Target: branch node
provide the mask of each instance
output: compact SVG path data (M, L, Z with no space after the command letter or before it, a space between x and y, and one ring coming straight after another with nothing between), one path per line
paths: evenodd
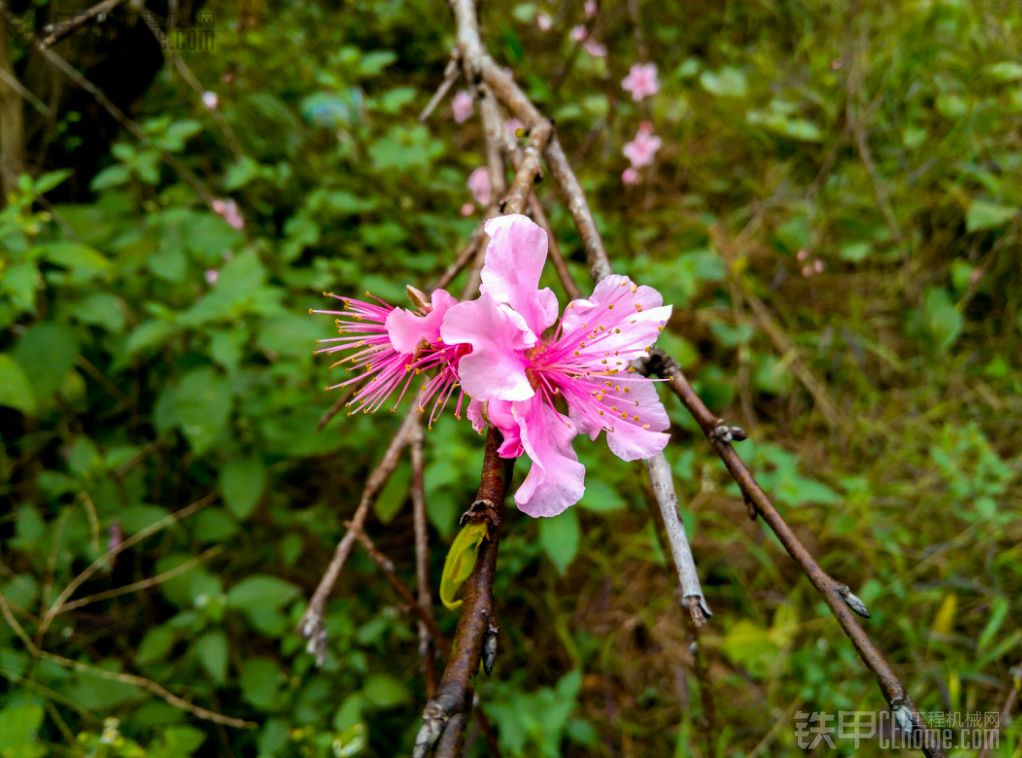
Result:
M857 614L865 618L870 618L871 615L867 607L860 598L853 593L847 585L842 584L838 584L836 588L846 605Z
M727 444L742 441L748 438L747 433L741 427L727 424L723 419L718 419L710 434L711 439Z
M486 634L484 638L482 652L482 660L483 668L487 676L491 675L495 664L498 650L498 643L499 627L494 621L490 620L487 627Z

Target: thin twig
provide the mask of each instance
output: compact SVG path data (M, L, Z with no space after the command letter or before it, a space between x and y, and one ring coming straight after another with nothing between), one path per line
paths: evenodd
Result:
M413 405L392 439L380 462L367 479L359 504L350 522L352 526L337 544L332 558L314 593L298 627L300 634L306 639L309 652L314 653L320 666L325 661L327 640L324 622L325 604L352 550L370 509L397 465L402 451L411 439L411 433L417 412L417 407Z
M694 624L699 627L706 623L707 617L712 615L702 591L690 545L678 511L678 499L675 491L671 469L662 452L645 461L655 501L659 509L680 581L682 602L690 613Z
M541 203L535 193L530 196L529 207L530 213L537 224L547 231L549 246L549 257L561 284L570 299L582 299L582 293L571 274Z
M915 707L906 689L873 641L856 620L855 613L868 614L866 608L847 586L836 581L822 569L773 505L731 444L735 431L709 410L695 392L677 364L657 349L648 365L651 373L657 373L668 380L668 384L701 428L741 491L746 501L774 532L782 544L820 593L866 666L873 674L893 711L899 726L922 730L925 736L922 749L927 756L942 757L945 753Z
M458 58L457 51L454 51L445 68L444 77L440 85L426 106L421 113L419 117L420 122L426 122L434 110L444 98L460 76L460 66Z
M161 573L133 583L101 592L76 600L67 602L58 610L58 614L65 613L92 603L154 587L191 570L222 551L222 547L215 546L173 568Z
M421 422L417 422L413 431L411 443L412 477L411 492L415 546L417 601L422 611L428 618L432 620L432 595L429 577L429 541L424 486L424 456L423 452L424 438ZM419 621L419 652L426 684L427 698L432 698L436 691L437 677L435 656L427 621Z
M68 583L48 609L42 619L36 632L36 639L40 641L55 617L62 612L65 604L79 587L101 568L105 566L118 555L159 531L191 515L204 507L214 500L216 493L210 493L191 504L160 519L117 544L97 559Z
M99 16L107 14L117 7L124 0L104 0L91 7L75 14L67 21L49 26L44 30L49 32L42 42L46 47L50 47L76 32L91 21Z
M58 665L105 679L131 685L149 691L169 704L202 719L227 726L239 728L256 728L258 724L245 720L224 715L193 704L172 693L156 682L140 676L105 669L61 656L45 650L35 644L14 616L5 597L0 593L0 613L15 634L21 641L31 655Z

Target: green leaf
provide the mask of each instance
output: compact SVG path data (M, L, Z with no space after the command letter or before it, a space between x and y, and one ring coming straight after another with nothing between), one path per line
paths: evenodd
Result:
M373 51L363 55L358 65L358 72L361 77L369 77L377 75L397 60L397 55L391 51L384 50L382 51Z
M964 320L962 315L955 306L950 295L946 290L938 288L929 290L925 298L923 306L923 312L925 327L932 337L939 352L944 352L951 348L957 340L963 327Z
M98 292L87 296L76 304L72 312L74 318L85 324L102 328L113 333L120 333L125 328L126 320L123 305L117 297L107 293Z
M460 599L455 599L460 587L470 576L475 566L479 547L489 534L486 523L468 523L460 530L446 556L440 584L440 599L444 606L453 611L463 603Z
M0 754L5 758L30 758L47 754L45 747L38 742L37 735L43 721L43 706L33 703L24 703L9 706L0 711Z
M176 388L174 399L174 419L196 454L205 453L225 429L231 412L231 391L227 380L211 367L201 367L191 371L184 376Z
M31 416L36 412L36 400L28 379L19 365L10 355L0 354L0 405L16 409L22 413Z
M1006 225L1020 210L1015 207L1005 206L981 200L971 202L966 215L966 227L969 232L996 228Z
M147 758L180 758L184 756L192 756L199 749L206 739L205 733L193 727L187 726L170 726L163 729L158 738L149 748L146 754Z
M229 607L246 611L262 608L278 609L298 595L300 591L298 587L282 579L267 575L254 575L243 580L234 586L227 594L227 602Z
M176 640L176 632L171 628L165 625L151 627L143 637L135 654L136 664L143 666L163 661L172 648Z
M221 470L219 485L227 506L235 516L242 520L248 517L257 504L266 484L266 471L261 459L254 457L232 459Z
M699 79L701 85L708 92L719 97L745 98L748 93L748 83L744 72L734 67L725 66L718 71L703 71Z
M245 660L242 665L239 681L243 699L252 706L262 710L267 710L272 707L277 697L279 689L284 680L284 676L274 660L264 657L256 657Z
M222 631L213 631L205 634L196 641L194 648L200 662L216 684L223 684L226 680L228 657L228 644L226 636Z
M60 241L49 243L42 247L42 256L51 263L68 269L76 280L83 282L110 272L112 265L99 251L87 245L77 242Z
M544 551L556 567L559 573L563 575L577 553L580 541L580 529L577 512L573 509L569 509L554 517L539 519L539 541Z
M411 701L410 692L405 683L398 679L387 674L373 674L368 677L363 687L363 695L369 704L381 709L392 708Z
M39 322L28 328L22 336L15 349L15 355L32 387L37 399L41 401L61 388L67 376L73 368L79 354L78 344L74 331L67 325L49 322Z
M392 474L376 501L374 509L381 523L386 524L390 523L408 499L411 479L411 470L409 465L403 461Z
M603 481L598 479L587 480L584 496L579 502L579 506L595 512L612 512L626 507L627 503L617 491Z

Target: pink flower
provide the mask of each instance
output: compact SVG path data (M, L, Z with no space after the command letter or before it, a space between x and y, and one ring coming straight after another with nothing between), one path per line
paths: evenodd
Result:
M572 439L581 432L595 439L603 430L613 453L628 461L649 457L667 445L669 421L650 380L632 372L629 362L645 356L672 312L655 289L637 286L625 276L609 276L602 280L589 298L572 301L558 320L558 300L550 288L538 288L549 245L545 231L522 214L492 218L484 227L490 238L481 275L480 298L455 305L448 310L439 331L443 344L469 348L460 357L457 371L464 391L471 399L467 415L479 431L488 422L504 435L500 455L513 458L527 452L533 465L514 498L520 509L531 516L555 516L579 500L584 492L584 470L572 448ZM569 415L557 409L562 398Z
M587 38L588 32L586 28L582 25L578 25L573 27L570 33L571 39L576 42L581 42Z
M460 215L464 217L468 217L472 215L475 211L475 206L471 203L465 203L459 208Z
M596 58L604 58L607 54L607 47L594 39L589 39L584 42L583 47L587 53Z
M459 90L452 99L452 114L456 123L461 124L471 117L474 111L474 102L471 93L466 90Z
M459 356L467 351L464 347L446 345L440 337L440 326L447 312L458 301L444 289L434 290L429 301L417 290L409 288L409 294L416 306L415 311L395 307L366 293L375 303L324 293L343 302L343 310L310 310L310 312L335 316L339 336L320 341L329 345L316 353L350 352L348 356L336 362L333 366L347 365L356 375L327 389L354 386L359 387L347 405L355 407L351 412L375 412L397 391L395 406L400 402L416 376L434 370L438 372L422 386L418 400L419 413L423 413L431 398L434 404L429 419L430 426L442 411L460 384L455 370ZM463 397L460 391L454 415L460 416Z
M597 14L598 8L597 3L593 0L586 0L584 3L584 13L587 18L594 18Z
M212 201L211 206L212 210L223 218L231 227L239 230L244 228L244 219L236 203L233 199L221 200L223 199L217 199Z
M635 168L629 167L622 172L621 179L624 184L631 185L638 183L639 177L638 172Z
M631 66L629 74L621 83L623 88L632 94L633 101L638 102L646 97L656 94L659 90L657 75L657 66L653 63L637 63Z
M212 110L217 108L219 100L217 93L212 91L203 91L201 98L203 103L206 108Z
M490 204L491 192L491 187L489 173L487 167L479 167L470 174L467 183L467 185L475 200L478 204L485 207Z
M213 268L205 270L204 275L205 281L211 286L215 284L218 280L219 276L219 271Z
M631 142L625 144L622 150L623 154L630 162L633 169L641 168L652 164L656 154L662 145L662 140L653 133L652 126L649 122L643 122L640 126L638 132Z
M537 27L543 32L549 31L553 25L553 21L550 15L546 13L538 13L536 19Z
M525 127L520 120L516 118L510 118L505 123L505 128L508 135L511 139L517 139L518 135L517 132Z

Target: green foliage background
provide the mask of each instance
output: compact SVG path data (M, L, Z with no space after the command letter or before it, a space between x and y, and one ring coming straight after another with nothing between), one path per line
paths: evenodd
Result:
M140 674L194 703L257 723L255 730L226 729L195 718L141 688L33 655L7 624L0 625L0 755L394 755L408 753L424 698L414 625L370 561L356 551L329 605L329 658L317 671L294 627L398 417L341 417L317 433L337 373L311 352L332 324L306 314L324 291L373 293L399 303L406 281L425 288L463 246L479 219L461 217L467 173L482 163L479 123L455 126L445 102L426 125L417 122L453 47L453 21L441 1L349 4L215 3L215 50L179 52L200 83L220 96L215 115L168 65L140 106L145 141L122 134L85 203L51 205L46 199L66 174L26 178L0 214L0 551L0 592L29 636L67 581L106 552L113 531L126 538L209 493L213 502L106 563L75 599L182 568L161 583L61 613L34 645L99 670ZM1019 208L1022 203L1022 13L1014 2L755 2L646 3L604 2L593 31L610 49L604 61L579 50L567 31L583 19L581 3L486 4L483 36L559 127L618 269L661 289L677 313L662 344L679 359L712 409L752 432L740 449L823 567L858 593L874 613L868 625L924 711L999 711L1020 650L1022 401ZM794 712L882 709L882 697L818 597L761 522L749 522L741 498L676 401L664 396L676 428L669 454L714 620L700 637L699 661L643 493L641 469L617 462L599 445L576 443L589 472L586 498L559 519L538 521L510 513L496 583L502 647L494 676L479 682L480 698L507 755L795 755ZM428 434L426 475L434 577L477 483L482 440L447 417ZM377 504L369 532L412 581L408 464L404 463ZM647 118L665 142L655 166L638 187L623 187L621 146ZM618 85L643 45L660 69L661 93L635 105ZM247 226L232 230L161 157L172 155L217 196L236 199ZM539 188L579 282L587 279L580 243L550 187ZM1002 755L1020 754L1018 726L1001 734ZM536 12L554 15L552 32L537 29ZM456 615L437 606L441 627L452 630ZM802 275L818 259L825 271Z

